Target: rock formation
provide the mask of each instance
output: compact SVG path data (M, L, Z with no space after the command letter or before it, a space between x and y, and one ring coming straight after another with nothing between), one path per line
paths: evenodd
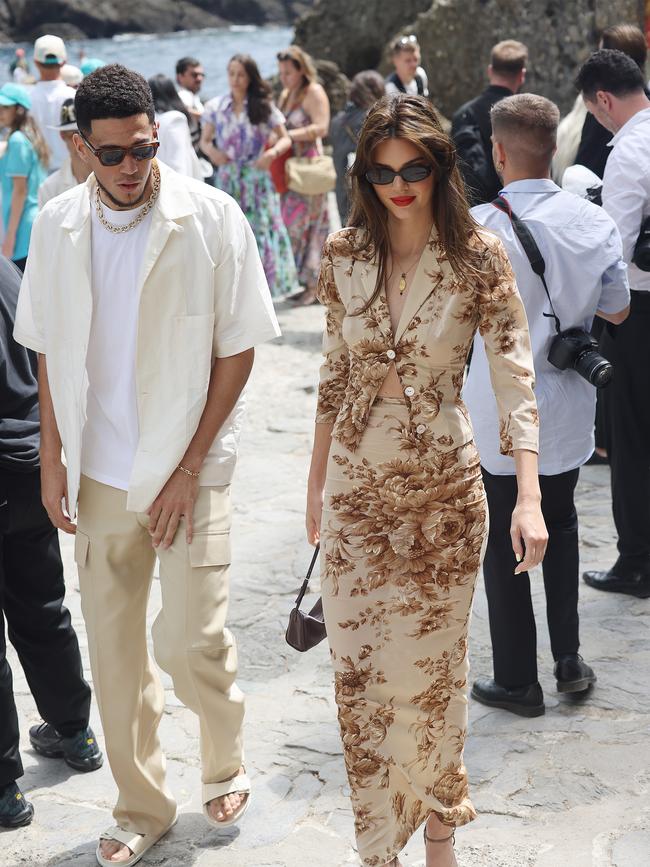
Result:
M100 3L95 0L0 0L0 40L31 40L45 33L55 33L65 38L107 37L126 32L170 32L179 30L221 26L231 23L261 24L274 23L287 24L309 9L313 0L112 0Z
M530 52L529 71L526 88L555 100L563 111L569 110L575 98L573 80L580 64L596 46L599 31L611 24L625 21L642 25L644 5L642 0L530 0L405 0L400 5L391 0L364 0L359 10L348 0L317 0L313 8L296 25L296 41L316 57L324 57L338 64L348 76L360 69L379 64L387 71L387 44L397 34L417 33L422 47L423 65L428 72L433 99L443 114L450 115L464 102L479 93L486 84L485 72L491 46L501 39L514 38L527 43Z
M387 41L420 13L431 8L431 0L355 0L316 0L312 9L297 21L295 41L315 57L334 61L349 78L364 69L376 68L380 65Z

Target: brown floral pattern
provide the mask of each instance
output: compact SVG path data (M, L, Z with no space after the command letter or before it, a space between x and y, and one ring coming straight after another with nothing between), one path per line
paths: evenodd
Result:
M323 250L318 296L327 310L323 348L325 359L321 369L317 421L334 424L333 437L353 453L360 445L374 401L392 363L386 353L394 350L396 371L405 389L414 389L406 395L409 411L408 426L421 454L425 454L434 441L449 448L462 445L472 438L471 424L461 398L464 368L475 333L479 331L484 340L498 401L502 429L501 448L508 455L517 447L537 451L537 419L533 389L533 371L526 317L508 258L499 239L482 229L476 233L473 244L482 254L482 276L471 283L457 279L434 233L416 270L397 333L393 334L388 307L382 292L363 314L356 314L374 293L377 271L372 248L358 254L358 230L347 228L330 236ZM427 429L425 436L414 432L424 425Z
M323 605L335 675L335 693L359 851L365 867L379 867L392 860L432 810L448 825L462 825L474 817L463 760L467 715L467 632L473 592L486 534L486 510L479 463L467 412L461 398L465 363L476 331L483 334L500 411L501 448L510 455L515 448L537 449L537 423L527 322L502 243L482 230L473 241L483 258L482 275L471 285L456 278L434 233L416 270L395 334L383 292L360 314L375 289L377 272L372 248L358 254L357 230L345 229L329 238L324 250L318 292L327 311L317 421L333 425L321 535ZM377 398L392 363L404 390L404 400Z
M391 860L432 810L450 824L463 824L474 818L462 756L466 726L467 630L474 585L486 532L485 504L477 453L472 443L450 449L431 441L427 454L411 439L407 406L399 400L379 399L371 408L362 442L354 453L334 440L329 459L321 538L323 604L335 674L335 692L345 760L351 789L358 848L365 866L377 867Z

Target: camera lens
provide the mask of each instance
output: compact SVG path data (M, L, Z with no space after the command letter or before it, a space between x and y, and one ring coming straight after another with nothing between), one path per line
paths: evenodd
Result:
M587 351L577 358L575 364L575 370L589 382L597 388L602 388L608 385L612 378L613 370L612 364L595 351Z

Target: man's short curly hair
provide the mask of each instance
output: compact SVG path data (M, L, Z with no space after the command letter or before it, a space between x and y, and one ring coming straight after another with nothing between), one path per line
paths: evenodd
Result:
M144 113L153 124L155 118L155 111L151 90L144 77L120 64L109 64L94 71L83 80L76 92L75 105L77 124L80 130L86 135L91 135L92 120L130 117Z

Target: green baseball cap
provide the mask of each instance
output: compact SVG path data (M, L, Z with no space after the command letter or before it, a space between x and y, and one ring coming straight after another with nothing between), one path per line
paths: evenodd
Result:
M0 89L0 106L4 106L19 105L28 110L31 109L31 99L26 89L14 83L6 83Z

